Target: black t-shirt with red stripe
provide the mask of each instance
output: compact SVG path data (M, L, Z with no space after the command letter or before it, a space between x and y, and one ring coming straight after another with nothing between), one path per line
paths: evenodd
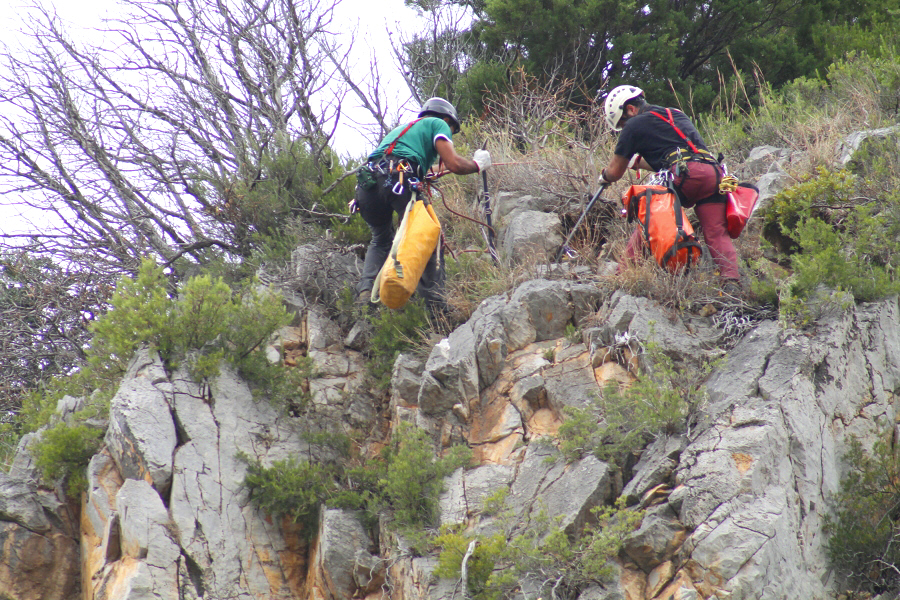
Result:
M650 105L645 111L627 120L619 135L614 154L630 159L637 153L656 171L669 167L665 160L670 154L679 148L689 150L688 145L668 121L666 108ZM682 111L670 109L675 124L697 148L708 150L699 133L690 120ZM659 116L650 113L656 112Z

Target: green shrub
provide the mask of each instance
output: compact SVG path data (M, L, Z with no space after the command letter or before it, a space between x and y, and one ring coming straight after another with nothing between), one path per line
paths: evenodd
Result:
M435 576L448 579L458 579L461 575L462 562L471 542L475 541L476 545L467 563L467 587L469 596L476 599L499 597L501 587L491 580L498 563L502 564L508 547L507 541L503 535L499 533L489 536L469 536L451 529L446 529L433 540L434 547L440 548L438 564L434 572Z
M461 565L470 543L476 541L474 550L467 563L468 570L467 585L470 596L477 600L497 600L510 597L525 579L545 583L543 592L549 595L562 590L576 590L590 584L608 582L615 572L611 562L620 553L625 537L639 525L644 513L626 508L622 497L612 506L599 506L592 509L593 521L576 539L570 539L556 521L549 519L543 510L526 524L508 522L515 518L503 504L502 493L490 502L500 514L499 519L517 532L509 537L499 532L489 536L465 534L456 528L444 528L432 542L440 551L435 576L457 580L461 575Z
M300 230L292 224L303 223L320 231L330 230L340 242L359 243L368 239L369 232L361 218L347 214L347 199L353 197L356 177L344 175L354 166L349 162L344 166L334 152L318 157L310 155L308 141L291 139L286 136L276 136L263 151L258 165L246 166L229 181L212 174L206 178L216 189L215 196L221 200L213 209L219 217L230 225L231 242L243 256L256 255L252 261L285 261L296 246L297 238L292 235Z
M91 324L92 340L88 355L88 367L98 377L110 383L116 381L124 372L135 351L144 343L158 350L165 359L169 358L172 350L173 327L171 306L162 269L146 259L142 264L137 277L122 277L110 301L112 309Z
M829 536L827 544L828 556L834 568L846 576L858 590L876 593L900 592L900 515L900 453L891 443L891 430L873 444L872 452L866 452L857 438L851 438L846 458L850 466L836 496L834 516L827 519L825 529Z
M192 376L199 381L217 374L220 361L224 359L251 373L263 372L251 355L260 348L276 329L291 321L279 295L252 283L236 293L221 279L203 275L187 280L175 298L169 296L163 270L151 261L144 261L136 278L124 277L111 298L112 309L93 324L92 329L94 336L87 361L92 372L111 382L117 382L137 348L145 344L157 351L168 366L174 367L184 360Z
M269 467L265 467L259 462L251 459L246 455L242 454L238 456L249 465L242 485L249 490L249 498L252 503L267 514L278 517L285 517L303 526L307 535L314 536L317 532L320 507L336 492L333 473L329 468L305 461L299 461L293 457L275 462Z
M577 567L581 578L588 581L602 582L610 579L614 573L610 561L620 553L626 537L640 525L645 512L626 508L625 497L620 497L613 506L600 506L592 509L592 514L597 523L587 529L579 547Z
M765 217L766 236L774 240L777 248L789 251L793 275L779 283L777 289L782 316L793 322L806 322L816 317L815 311L833 304L849 301L870 301L900 293L900 281L897 276L900 259L896 250L900 228L896 218L900 212L900 197L894 192L880 191L893 169L882 168L882 160L866 160L871 177L864 180L848 171L832 172L820 167L817 176L777 194ZM881 201L873 201L871 195L881 193Z
M369 347L369 371L380 390L389 388L394 362L399 354L416 347L425 336L430 327L424 303L421 299L414 299L398 310L381 309L374 315L370 317L374 330Z
M394 521L403 526L433 525L437 516L438 498L443 486L443 478L468 463L471 458L471 452L465 445L454 446L446 456L437 458L425 431L405 423L400 423L393 433L391 443L384 449L385 471L379 485L387 504L392 510Z
M295 415L303 413L312 397L307 383L308 379L316 377L317 373L312 359L308 357L298 358L296 366L287 366L271 363L262 352L253 352L236 363L239 376L250 385L255 399L266 398L273 406L281 407Z
M89 418L105 418L110 400L135 351L144 344L156 350L170 369L184 363L192 377L199 381L217 375L222 359L231 362L255 386L253 390L292 407L302 407L307 399L302 380L313 375L311 361L304 361L297 370L271 366L257 350L277 328L289 322L290 317L278 295L254 285L235 294L221 278L201 276L190 279L181 288L177 297L169 295L163 270L151 261L143 261L137 277L122 277L111 299L111 309L91 325L92 338L85 367L68 377L56 379L23 397L21 409L6 435L10 436L35 431L50 422L58 401L66 394L86 398L86 413L75 416L77 424ZM47 465L55 464L51 450L43 447L42 452L50 452ZM73 481L79 486L76 472ZM84 433L76 426L73 431Z
M660 434L677 432L683 428L689 410L698 404L704 393L699 384L709 373L711 364L699 369L678 369L673 360L664 354L656 343L650 342L646 346L651 368L645 373L640 374L632 384L623 388L613 381L584 408L566 407L566 419L559 431L560 450L570 462L592 453L602 460L621 466L627 455L641 449L652 439Z
M342 485L328 501L328 507L358 511L364 525L374 530L378 523L379 516L385 505L384 499L379 483L384 478L385 466L382 461L372 460L365 464L345 467L341 479Z
M35 459L35 463L47 484L62 480L69 496L74 498L79 496L87 488L86 468L91 458L100 447L103 434L101 430L83 425L71 425L61 422L43 432L39 441L35 442L31 450Z
M424 431L402 422L394 432L392 440L378 459L368 460L364 465L356 464L349 455L341 456L335 464L322 465L291 459L274 463L271 467L266 467L244 455L239 456L248 464L248 472L242 485L250 490L250 497L254 504L269 514L304 523L308 530L316 530L319 505L360 511L363 522L373 528L381 511L390 510L394 527L410 536L423 531L423 526L432 525L437 515L437 503L444 477L469 462L472 453L466 446L455 446L443 457L437 458ZM348 449L347 438L338 435L333 448L339 451ZM328 434L317 434L310 437L313 441L322 439Z

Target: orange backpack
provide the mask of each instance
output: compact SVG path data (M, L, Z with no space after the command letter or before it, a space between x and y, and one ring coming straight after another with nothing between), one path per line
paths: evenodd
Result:
M683 267L688 268L699 261L702 255L702 250L694 235L694 231L676 193L668 187L659 185L632 185L622 198L628 223L637 220L644 241L658 264L673 271Z

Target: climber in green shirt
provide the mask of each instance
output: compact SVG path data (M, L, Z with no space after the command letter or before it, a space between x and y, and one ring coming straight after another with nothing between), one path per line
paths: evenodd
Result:
M388 256L395 235L393 214L403 215L412 195L408 183L411 178L423 180L428 170L439 158L444 168L455 174L470 174L482 171L491 165L491 155L485 150L477 150L471 160L458 155L452 143L452 135L460 130L459 119L455 107L445 99L434 97L423 104L416 120L390 131L368 158L368 163L362 167L351 211L358 210L372 232L372 238L366 254L361 278L356 287L358 304L369 302L374 281ZM417 288L432 313L444 311L446 307L443 287L444 275L438 264L439 245L429 260ZM398 165L402 165L405 176L403 184L396 176Z

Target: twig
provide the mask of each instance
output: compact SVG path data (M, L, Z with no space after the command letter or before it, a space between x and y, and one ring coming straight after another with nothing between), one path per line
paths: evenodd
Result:
M468 597L468 586L467 582L468 574L468 561L474 552L476 546L477 540L472 540L469 544L466 552L462 560L461 567L462 596L464 599Z

